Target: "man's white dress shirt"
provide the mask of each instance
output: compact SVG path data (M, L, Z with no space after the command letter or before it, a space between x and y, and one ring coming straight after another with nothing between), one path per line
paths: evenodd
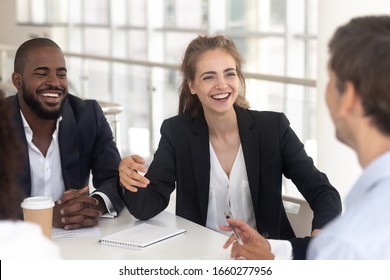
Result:
M55 202L62 196L65 190L62 174L60 153L58 139L58 130L59 124L63 117L57 118L56 128L52 136L52 140L45 157L32 141L33 139L33 133L22 112L21 111L22 122L23 120L24 129L28 145L28 151L30 163L31 185L31 196L50 196Z

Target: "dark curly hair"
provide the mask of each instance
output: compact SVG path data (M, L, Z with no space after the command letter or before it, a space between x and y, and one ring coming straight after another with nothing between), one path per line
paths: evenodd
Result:
M19 204L21 197L20 189L17 185L16 180L16 173L19 169L20 147L15 134L15 130L11 122L5 99L5 94L0 88L0 194L0 220L7 219L15 219L21 216L21 208Z

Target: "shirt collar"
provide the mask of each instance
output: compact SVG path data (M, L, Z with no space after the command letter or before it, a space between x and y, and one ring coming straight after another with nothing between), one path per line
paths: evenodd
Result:
M354 204L358 200L364 198L364 194L370 191L382 180L387 177L390 177L390 169L388 168L390 165L390 151L383 154L370 163L364 170L362 174L346 198L345 202L347 207Z
M21 117L25 132L28 137L32 139L33 133L21 109L20 111ZM54 131L52 136L55 141L57 140L58 136L58 129L60 121L62 121L62 116L59 116L56 123L56 127L55 131Z

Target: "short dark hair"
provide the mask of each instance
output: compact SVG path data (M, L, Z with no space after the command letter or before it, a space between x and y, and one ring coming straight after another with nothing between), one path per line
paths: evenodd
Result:
M363 107L366 115L371 117L374 124L383 134L390 135L390 16L367 16L355 18L337 29L329 44L330 57L329 66L331 70L335 73L337 80L337 87L340 93L344 92L344 86L347 81L352 82L362 100Z
M53 41L51 39L45 38L34 38L27 41L20 45L16 52L14 63L14 72L21 74L24 70L24 68L26 64L27 56L29 52L35 49L43 47L50 47L57 48L61 50L59 46Z

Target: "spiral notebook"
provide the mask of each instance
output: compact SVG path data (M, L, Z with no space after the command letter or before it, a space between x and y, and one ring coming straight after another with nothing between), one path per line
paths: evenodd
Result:
M158 226L146 223L142 223L131 227L100 239L100 243L103 245L113 246L118 247L132 249L142 249L156 243L180 234L181 234L187 231L183 229L173 228Z

